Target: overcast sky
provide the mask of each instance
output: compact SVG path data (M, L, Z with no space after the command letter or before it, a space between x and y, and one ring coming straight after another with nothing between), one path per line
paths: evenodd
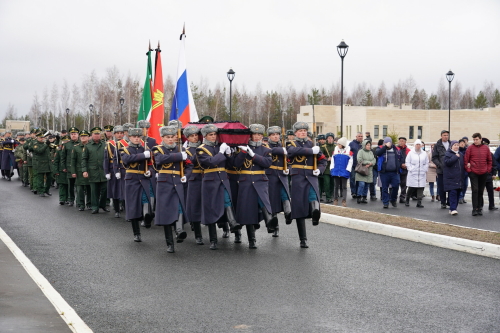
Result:
M16 105L19 115L27 114L35 92L41 95L45 87L51 88L55 82L61 87L64 79L71 85L80 84L84 76L95 70L99 77L104 76L106 69L116 65L123 76L130 73L144 81L148 40L154 45L160 40L162 49L163 75L175 77L182 25L186 24L186 51L188 74L195 83L204 77L212 87L217 82L227 83L226 73L231 66L237 74L233 83L252 91L260 83L263 91L293 85L297 88L327 86L340 80L340 59L335 48L343 38L349 47L344 69L344 86L351 91L355 83L364 82L378 86L383 79L389 89L396 82L412 75L420 88L425 88L427 92L436 91L439 81L450 68L465 88L476 86L476 94L487 79L500 87L500 0L392 0L308 1L284 0L220 1L216 0L176 1L87 0L83 1L59 0L30 1L24 0L0 0L0 117L4 116L9 103Z

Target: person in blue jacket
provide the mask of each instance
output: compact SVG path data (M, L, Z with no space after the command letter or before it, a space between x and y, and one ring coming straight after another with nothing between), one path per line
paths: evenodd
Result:
M453 139L450 143L449 147L444 156L443 175L443 183L444 191L448 193L450 204L449 213L452 215L458 215L457 209L460 193L464 184L463 180L464 168L464 154L459 149L459 142Z
M376 154L378 158L377 164L380 178L382 183L382 199L384 208L388 208L389 202L390 201L393 207L397 207L397 199L400 180L401 165L403 164L402 156L400 150L394 146L390 137L385 137L383 146L376 150ZM391 192L389 197L389 185L392 187Z
M330 168L330 173L334 178L334 205L338 205L339 191L341 189L342 199L342 205L346 208L347 186L347 181L350 177L353 163L353 157L354 153L351 151L350 146L347 145L347 140L344 136L337 141L337 147L336 147L331 161Z

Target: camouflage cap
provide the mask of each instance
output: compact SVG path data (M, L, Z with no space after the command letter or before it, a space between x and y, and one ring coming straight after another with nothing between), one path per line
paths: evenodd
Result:
M268 135L276 133L281 133L281 128L278 126L273 126L269 127L267 131Z
M140 120L139 122L138 120L137 127L140 128L150 128L151 125L149 121L145 120Z
M113 131L113 133L122 132L124 132L124 127L120 125L116 125L118 126L114 126Z
M309 130L309 126L308 123L304 122L297 122L293 125L293 129L294 133L301 129L304 129Z
M123 123L123 127L124 131L129 131L129 129L134 127L133 124L129 123L125 123L124 125Z
M100 134L102 131L103 130L99 127L95 127L93 128L89 131L93 134Z
M81 132L77 129L79 128L73 127L72 127L67 131L70 133L78 133Z
M201 130L202 135L205 136L209 133L216 132L218 131L218 127L212 124L206 124Z
M142 128L129 128L128 132L129 136L142 136L143 133Z
M168 124L168 126L173 126L180 127L182 128L183 124L180 120L170 120ZM180 126L179 125L180 122Z
M81 132L80 130L80 136L90 136L90 132L86 130L82 130Z
M173 126L164 126L160 128L160 136L171 135L176 135L177 133L177 127Z
M264 134L265 130L265 129L264 125L258 124L251 124L249 127L249 128L253 135L254 134Z
M201 131L200 130L197 126L192 125L188 125L183 131L183 133L186 138L193 134L197 134Z
M103 129L106 131L111 132L109 131L113 131L114 127L115 126L109 125L105 125Z

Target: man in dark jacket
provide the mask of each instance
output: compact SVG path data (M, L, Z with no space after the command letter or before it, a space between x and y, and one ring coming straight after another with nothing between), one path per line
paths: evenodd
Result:
M389 136L384 139L383 146L377 149L376 154L378 161L377 165L382 184L382 199L384 208L388 208L389 200L393 207L397 207L397 199L400 180L400 171L403 161L401 157L401 152L396 147L392 145L392 140ZM391 188L391 194L389 199L389 194L388 189L390 184Z
M485 185L488 196L489 206L489 210L498 210L498 207L495 206L494 201L494 194L493 179L497 174L498 168L497 170L497 165L492 152L492 167L490 172L488 173ZM482 138L482 144L487 146L489 149L490 140L486 138Z
M437 141L432 152L432 162L436 165L437 179L438 193L440 198L442 210L447 208L447 203L446 192L444 191L443 180L443 169L444 157L449 147L449 132L446 130L441 130L441 139Z
M357 196L357 183L355 180L355 170L357 162L357 154L360 149L362 149L361 144L363 140L363 135L360 131L356 135L356 140L351 141L349 144L350 150L353 154L353 159L354 163L353 163L351 172L350 177L350 186L352 197L353 199L358 197Z
M399 142L397 147L401 153L401 156L403 163L401 167L400 174L400 186L401 190L400 195L400 203L405 203L406 199L407 186L406 185L407 176L408 172L405 164L406 158L406 157L410 152L410 150L406 144L407 140L405 137L400 137L398 138Z

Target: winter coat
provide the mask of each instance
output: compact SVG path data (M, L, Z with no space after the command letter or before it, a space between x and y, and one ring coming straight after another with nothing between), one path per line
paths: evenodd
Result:
M384 145L380 147L379 147L376 152L377 158L377 167L379 172L384 173L386 172L387 156L387 147L388 146ZM392 148L394 152L396 160L396 171L399 175L401 172L401 166L404 162L403 158L402 160L401 152L398 148L393 145Z
M404 162L401 164L407 164L405 163L407 155L411 152L411 149L407 146L405 145L404 147L398 146L395 147L400 151L401 155L401 160ZM400 174L404 175L408 173L408 169L401 168L400 173Z
M353 152L351 151L349 145L343 149L336 147L330 166L330 172L331 176L341 177L346 178L350 178L350 174L352 169L353 161Z
M353 160L356 161L357 161L357 155L360 150L362 150L362 143L357 141L358 140L354 140L349 143L350 151L353 152ZM354 169L356 165L354 162L352 166L352 170L354 173Z
M421 188L425 187L426 183L426 175L429 167L429 163L428 156L426 152L422 150L418 153L412 148L406 157L405 163L408 171L407 178L407 187Z
M464 175L464 156L459 152L459 156L455 155L457 154L449 148L444 157L443 170L443 181L444 191L449 191L453 190L462 189L463 185Z
M372 183L373 181L373 168L377 161L376 160L374 155L372 151L365 148L366 144L370 141L366 140L361 144L363 148L358 151L357 158L357 163L361 163L364 165L370 164L372 165L367 168L369 172L367 176L362 175L358 173L356 173L355 177L355 181L360 181L368 183Z
M435 145L433 150L432 153L432 161L436 166L437 175L438 174L443 174L443 169L444 157L446 153L446 149L442 142L442 139L439 139Z
M427 151L426 153L428 157L429 163L428 171L427 172L426 181L429 183L434 182L434 184L437 180L437 173L436 166L432 161L432 151Z
M473 145L468 146L465 156L464 160L465 166L467 172L472 172L478 175L480 175L491 172L492 168L492 155L488 146L483 144L479 145ZM467 168L467 164L471 163L470 164L470 168Z

